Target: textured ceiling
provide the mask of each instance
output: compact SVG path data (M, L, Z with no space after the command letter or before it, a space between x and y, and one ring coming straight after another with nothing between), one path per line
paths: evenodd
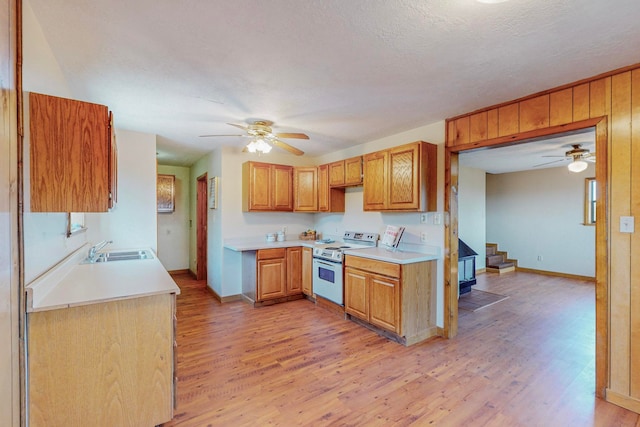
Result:
M261 118L275 121L275 131L306 132L311 139L286 141L313 156L394 134L493 104L499 103L638 62L640 41L640 0L514 0L499 4L482 4L472 0L427 1L389 0L138 0L132 1L28 0L76 99L106 104L114 111L118 127L159 135L160 163L187 165L220 145L240 148L247 141L238 137L201 138L197 135L237 133L225 123L243 123L246 119Z

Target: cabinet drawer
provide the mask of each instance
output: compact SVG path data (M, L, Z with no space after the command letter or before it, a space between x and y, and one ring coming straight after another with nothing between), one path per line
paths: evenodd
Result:
M271 249L261 249L257 251L257 260L274 259L281 258L285 258L286 250L285 248L273 248Z
M347 255L345 258L345 264L346 266L368 271L385 276L399 278L401 266L398 264L388 262L369 259L351 255Z

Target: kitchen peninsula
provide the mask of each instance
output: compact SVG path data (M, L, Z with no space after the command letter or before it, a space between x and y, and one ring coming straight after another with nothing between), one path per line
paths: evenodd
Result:
M42 276L27 286L27 360L28 378L27 405L30 426L61 425L159 425L172 419L174 398L175 316L175 297L181 291L156 257L142 259L83 264L88 249L86 244Z

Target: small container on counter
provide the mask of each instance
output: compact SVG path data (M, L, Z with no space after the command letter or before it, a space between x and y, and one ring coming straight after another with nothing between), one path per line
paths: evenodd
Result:
M285 233L282 231L278 232L277 233L277 241L279 242L281 242L285 241Z
M276 240L276 234L274 233L267 233L266 236L266 241L269 242L275 242Z

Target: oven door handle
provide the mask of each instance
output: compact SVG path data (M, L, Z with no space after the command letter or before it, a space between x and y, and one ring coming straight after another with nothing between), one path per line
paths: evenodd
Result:
M338 265L340 265L340 263L335 263L323 261L317 260L319 259L314 259L314 263L319 264L326 265L324 266L331 267L335 267Z

